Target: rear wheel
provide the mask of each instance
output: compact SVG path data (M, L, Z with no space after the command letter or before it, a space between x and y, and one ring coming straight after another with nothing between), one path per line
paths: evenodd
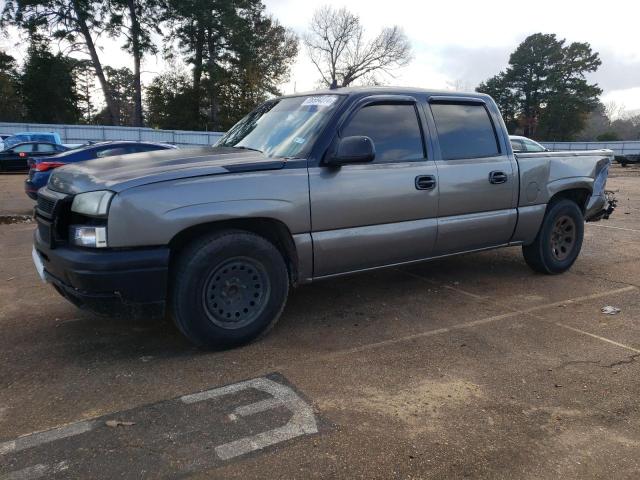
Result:
M227 348L247 343L264 333L275 324L283 309L287 298L289 283L286 265L282 256L275 246L262 237L249 232L239 231L222 231L196 240L181 252L176 264L176 273L171 295L171 305L175 323L182 333L196 345L211 348Z
M548 274L557 274L568 270L576 260L581 250L584 232L584 220L582 212L576 203L570 200L563 199L551 204L544 218L542 225L534 242L530 245L523 246L523 253L526 263L535 271Z

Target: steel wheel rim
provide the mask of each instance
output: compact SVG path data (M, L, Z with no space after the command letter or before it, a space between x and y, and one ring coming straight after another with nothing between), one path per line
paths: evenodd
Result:
M562 215L556 219L551 235L550 243L551 245L551 251L554 258L559 261L564 261L570 256L575 246L576 240L576 223L570 216Z
M215 267L207 278L203 291L203 306L210 321L217 326L226 329L237 329L245 327L255 321L266 308L271 289L269 277L264 266L252 258L246 257L236 257L227 260Z

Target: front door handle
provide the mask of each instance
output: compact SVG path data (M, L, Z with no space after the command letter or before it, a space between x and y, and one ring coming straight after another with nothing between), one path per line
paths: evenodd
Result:
M415 178L415 185L416 189L421 190L431 190L435 188L436 184L436 179L434 175L420 175Z
M489 182L492 184L502 184L507 182L508 178L507 174L501 171L493 171L489 173Z

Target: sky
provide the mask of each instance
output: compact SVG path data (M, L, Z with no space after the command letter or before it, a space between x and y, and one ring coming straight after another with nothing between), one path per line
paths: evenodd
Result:
M640 3L636 0L611 0L607 2L587 0L538 0L534 2L520 2L496 0L453 0L436 2L401 0L381 2L373 0L265 0L267 11L282 24L301 35L305 32L315 9L326 4L339 8L344 6L360 17L367 34L373 37L383 28L394 25L402 27L413 48L413 60L409 65L397 70L394 78L385 77L386 84L427 88L473 90L479 83L506 68L510 53L529 35L536 32L554 33L570 42L574 41L587 42L599 53L603 63L599 70L588 77L604 90L602 98L604 103L613 102L629 111L640 110ZM311 90L317 86L318 76L301 43L299 55L293 67L289 81L280 87L284 93ZM115 66L131 66L127 55L122 55L119 41L101 39L103 63ZM143 66L143 80L149 80L168 66L159 55L145 59ZM8 47L12 54L20 58L25 54L12 46L17 39L15 34L9 39L0 40L0 46Z
M506 68L510 53L529 35L536 32L554 33L570 42L574 41L587 42L600 54L603 64L590 78L604 88L603 102L613 101L629 110L640 110L640 4L637 0L597 2L589 0L541 0L527 2L488 0L415 1L405 0L384 1L364 0L335 1L326 0L266 0L267 9L283 24L300 34L305 31L315 9L326 4L339 8L344 6L359 15L367 32L372 36L387 26L397 25L403 28L413 47L414 58L410 65L397 71L396 78L386 79L390 84L440 89L452 89L456 87L471 91L479 83ZM318 77L303 48L293 69L290 82L282 87L287 93L311 89L315 86Z

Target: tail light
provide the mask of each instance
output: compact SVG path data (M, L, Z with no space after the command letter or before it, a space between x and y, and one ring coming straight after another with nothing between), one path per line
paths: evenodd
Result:
M46 171L63 166L66 164L63 162L40 162L35 164L35 170L41 172Z
M20 158L24 158L27 157L27 153L25 152L19 152L19 154L18 154Z

